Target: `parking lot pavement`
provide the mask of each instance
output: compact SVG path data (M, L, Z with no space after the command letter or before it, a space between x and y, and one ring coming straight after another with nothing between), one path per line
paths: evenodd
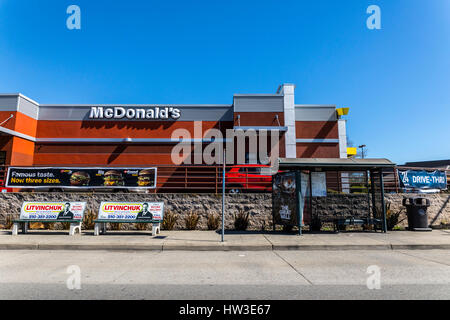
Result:
M231 251L227 252L195 251L131 251L23 250L0 250L0 299L211 299L450 299L450 250L384 250L312 251ZM367 282L373 274L374 266L379 271L380 289L368 289ZM74 270L79 270L81 290L67 288L75 275Z

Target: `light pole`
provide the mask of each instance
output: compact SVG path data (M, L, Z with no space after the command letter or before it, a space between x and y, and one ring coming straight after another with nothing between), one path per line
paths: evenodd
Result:
M363 144L364 145L360 145L357 147L361 149L361 158L364 159L365 157L364 148L367 146Z

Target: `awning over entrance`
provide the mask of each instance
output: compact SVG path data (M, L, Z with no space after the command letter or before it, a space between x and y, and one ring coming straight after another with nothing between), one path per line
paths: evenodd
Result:
M279 165L280 169L293 168L312 169L321 168L325 170L344 170L348 171L353 170L365 170L376 169L391 168L395 167L396 164L387 159L381 158L365 159L343 158L342 159L336 158L279 158Z

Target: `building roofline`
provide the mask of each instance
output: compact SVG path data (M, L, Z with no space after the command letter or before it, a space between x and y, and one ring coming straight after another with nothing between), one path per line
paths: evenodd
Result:
M210 107L221 108L230 108L234 105L230 104L174 104L42 104L39 106L48 108L57 107L191 107L206 108Z
M235 94L232 96L237 97L283 97L283 95L281 94Z
M336 108L336 105L330 104L319 105L311 104L295 104L295 108L309 107L322 108Z

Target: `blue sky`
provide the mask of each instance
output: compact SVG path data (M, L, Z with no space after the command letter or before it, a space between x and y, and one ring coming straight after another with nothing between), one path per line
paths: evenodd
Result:
M138 1L48 0L32 1L0 0L0 93L20 92L41 103L128 103L159 104L232 103L232 93L272 93L282 83L296 83L296 104L335 104L339 107L351 107L347 125L349 138L355 145L367 144L369 157L386 157L398 163L420 160L450 159L450 0L387 0L249 1ZM66 9L71 3L81 7L81 30L67 30L66 25ZM370 30L366 28L367 7L373 3L381 8L382 30Z

